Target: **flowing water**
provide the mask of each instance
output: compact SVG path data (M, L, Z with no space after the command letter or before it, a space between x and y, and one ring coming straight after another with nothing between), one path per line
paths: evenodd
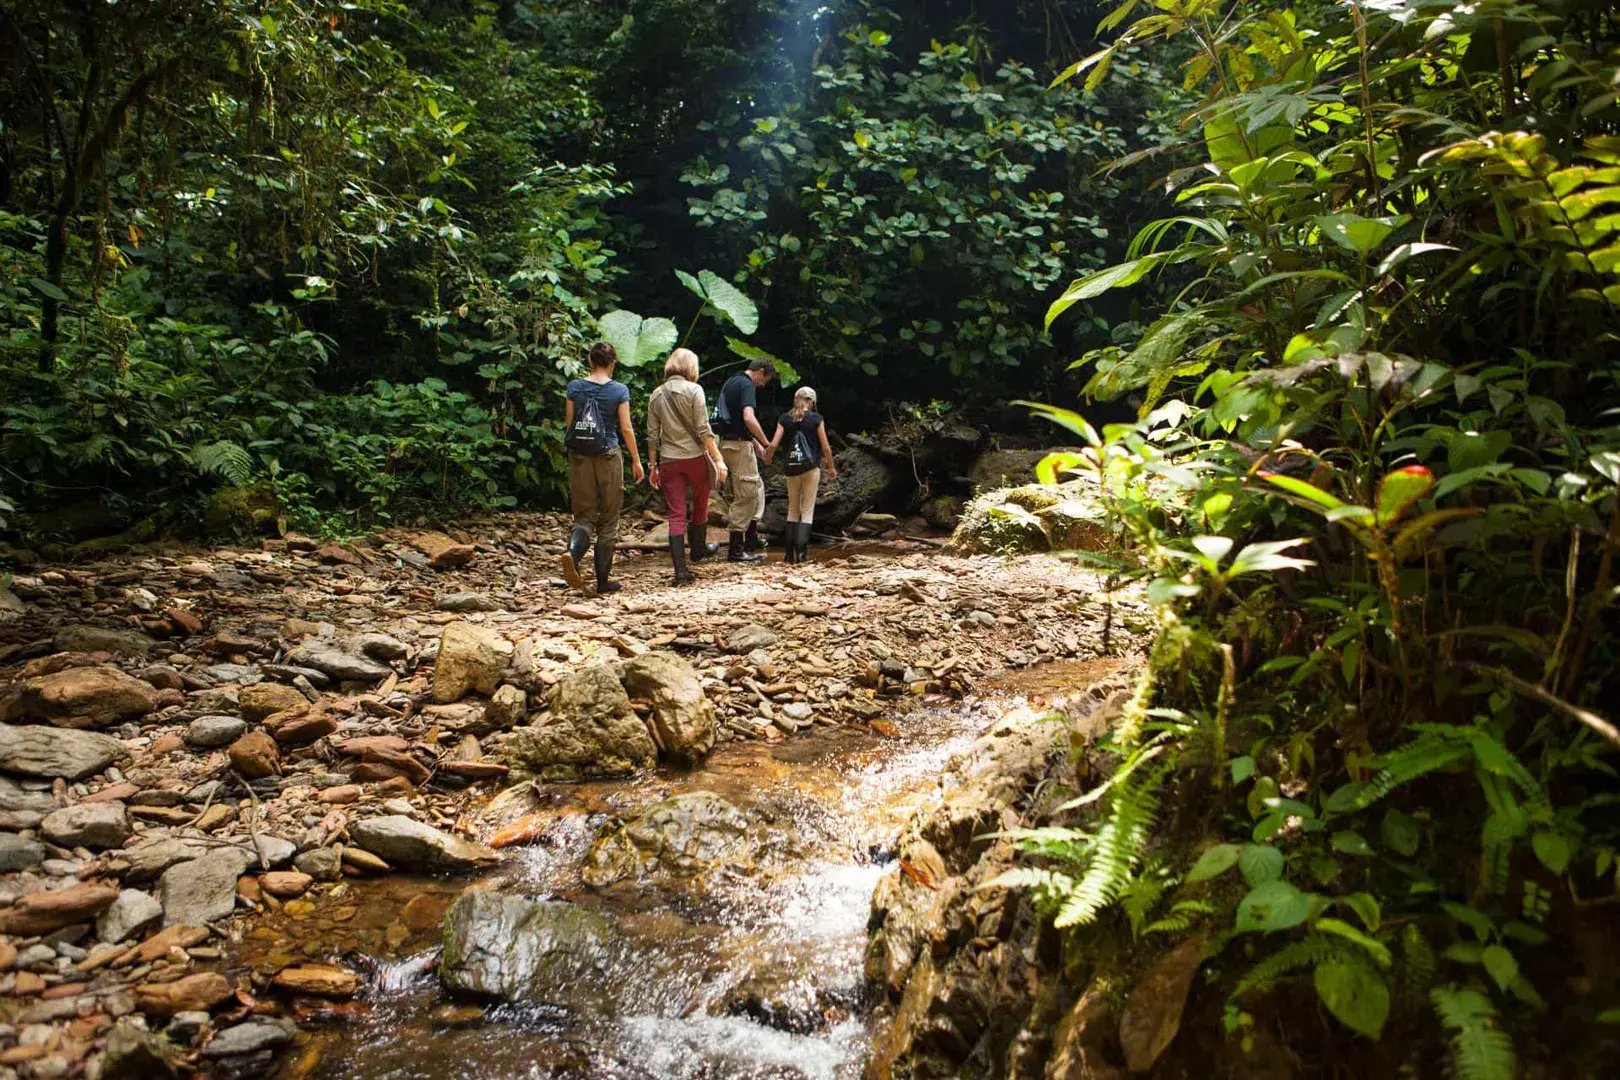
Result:
M297 913L299 922L260 926L244 942L248 960L268 969L294 955L359 958L373 973L364 999L303 1018L317 1038L291 1070L297 1075L336 1080L595 1078L603 1080L845 1080L859 1076L869 1034L863 960L871 895L905 820L937 798L944 764L967 748L1028 686L1008 687L973 701L926 706L894 721L892 737L857 729L826 729L777 743L733 743L716 752L702 770L615 784L547 785L541 789L538 836L531 846L507 849L507 863L482 881L395 878L351 884L317 910ZM438 919L456 893L467 887L496 888L538 898L567 900L613 919L628 945L628 962L571 987L563 1000L533 1005L467 1003L443 995L436 972ZM684 792L711 792L740 809L750 822L747 854L689 877L591 887L581 880L591 839L660 800Z

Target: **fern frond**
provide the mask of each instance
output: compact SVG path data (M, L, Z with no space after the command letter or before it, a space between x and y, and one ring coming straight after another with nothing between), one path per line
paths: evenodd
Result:
M1177 934L1187 930L1198 917L1215 914L1215 906L1207 901L1199 900L1184 900L1176 903L1165 917L1146 926L1142 932L1146 934L1162 933Z
M1120 904L1130 923L1133 937L1140 937L1144 923L1163 896L1169 883L1163 876L1149 876L1139 876L1130 881L1121 892Z
M1163 752L1165 748L1163 744L1166 735L1162 733L1132 751L1107 780L1081 795L1056 807L1055 812L1067 811L1093 803L1130 777L1137 769Z
M1517 1075L1516 1056L1511 1038L1497 1026L1500 1017L1488 997L1477 991L1448 986L1434 989L1429 996L1444 1027L1450 1031L1455 1071L1459 1080L1514 1080Z
M233 442L223 440L194 447L187 456L190 462L201 473L221 476L234 486L244 486L251 481L253 474L253 459L247 450Z
M1289 943L1259 962L1246 973L1230 995L1235 998L1247 992L1267 990L1285 976L1297 970L1316 967L1325 961L1348 951L1343 942L1327 934L1312 932L1302 939Z
M1097 833L1087 868L1063 903L1054 924L1059 929L1092 922L1102 910L1117 899L1130 880L1143 852L1157 816L1161 783L1171 768L1163 763L1136 775L1118 789L1111 803L1108 817Z
M1455 740L1428 730L1411 742L1383 756L1379 761L1380 771L1356 800L1358 808L1364 808L1385 797L1397 787L1470 756L1472 752L1466 740Z
M1399 974L1396 984L1404 997L1413 1002L1428 995L1433 983L1437 965L1436 955L1432 946L1419 928L1415 924L1409 923L1403 928L1401 939L1401 956Z

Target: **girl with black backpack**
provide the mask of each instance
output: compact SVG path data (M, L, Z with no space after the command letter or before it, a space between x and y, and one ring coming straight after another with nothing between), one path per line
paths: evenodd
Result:
M621 442L630 454L634 482L641 483L645 474L632 426L628 387L612 378L617 360L616 350L607 342L598 342L589 349L590 374L567 384L565 411L565 445L568 451L570 496L574 522L566 553L562 557L563 575L571 586L586 596L593 595L579 568L594 538L596 546L594 565L596 594L613 593L622 587L610 579L623 496L623 470Z
M788 497L788 517L784 546L784 562L795 563L806 561L811 527L819 485L823 470L828 480L837 480L837 471L823 418L815 410L817 395L813 388L802 386L795 393L792 411L780 417L766 454L767 462L772 459L780 446L785 446L784 468Z

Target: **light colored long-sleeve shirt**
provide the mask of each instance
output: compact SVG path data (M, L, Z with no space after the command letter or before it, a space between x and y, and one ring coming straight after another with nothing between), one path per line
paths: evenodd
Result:
M675 374L651 394L648 403L648 453L651 460L684 460L705 456L706 452L703 440L714 438L709 424L705 393L701 386Z

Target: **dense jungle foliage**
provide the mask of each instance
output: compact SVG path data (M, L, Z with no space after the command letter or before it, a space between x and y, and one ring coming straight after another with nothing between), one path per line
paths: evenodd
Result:
M1330 1059L1352 1075L1605 1076L1620 1068L1620 986L1611 954L1620 869L1616 773L1617 627L1620 455L1620 26L1614 5L1566 0L1453 3L1431 0L1305 3L1132 0L1102 20L1109 41L1062 76L1100 92L1127 55L1175 67L1194 101L1175 137L1118 163L1159 177L1174 207L1136 233L1123 260L1076 279L1048 316L1061 322L1127 291L1144 311L1138 333L1082 357L1089 397L1143 396L1137 422L1100 426L1059 407L1044 410L1090 448L1047 460L1048 473L1080 472L1115 512L1137 557L1098 560L1145 583L1162 617L1159 639L1122 723L1099 748L1114 756L1110 781L1069 802L1050 827L1020 837L1031 858L1001 884L1032 887L1067 937L1074 978L1083 986L1097 935L1126 935L1146 957L1195 938L1209 964L1189 1013L1225 1028L1243 1051L1280 1045L1306 1068Z
M1180 92L1164 69L1137 64L1098 93L1046 85L1089 47L1095 4L1033 0L1002 4L775 0L570 0L558 3L257 0L48 0L0 5L0 491L35 538L139 524L144 532L276 516L297 527L345 529L423 512L549 502L560 492L560 392L598 333L619 343L631 368L688 337L711 373L764 350L815 383L845 431L880 425L892 409L1059 392L1074 351L1111 340L1106 321L1043 331L1039 315L1075 268L1099 267L1121 254L1146 181L1099 174L1101 163L1167 133L1155 125ZM650 371L628 371L642 401Z

